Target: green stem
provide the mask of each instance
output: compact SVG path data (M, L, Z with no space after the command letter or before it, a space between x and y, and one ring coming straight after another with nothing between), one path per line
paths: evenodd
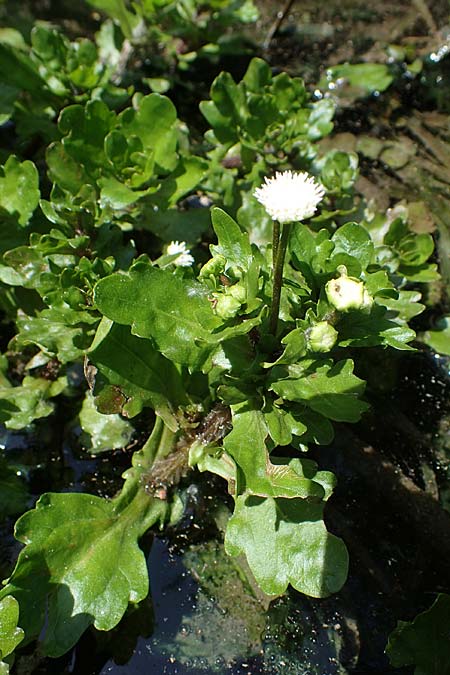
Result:
M277 249L277 253L273 271L273 284L272 301L269 320L269 329L271 334L275 336L277 332L282 282L285 256L289 239L291 224L286 222L283 226L281 237Z
M168 428L161 417L156 416L154 427L150 436L140 451L142 462L146 470L149 470L156 460L164 458L172 451L175 433Z
M280 224L278 221L274 221L273 224L273 238L272 249L273 265L274 270L275 268L276 260L278 249L280 237Z
M149 472L155 461L167 456L173 449L176 433L170 430L165 424L162 418L157 415L155 421L153 429L148 439L140 451L133 453L132 466L123 475L125 482L121 491L113 500L115 503L115 511L121 511L136 498L137 493L143 492L141 482L141 476Z

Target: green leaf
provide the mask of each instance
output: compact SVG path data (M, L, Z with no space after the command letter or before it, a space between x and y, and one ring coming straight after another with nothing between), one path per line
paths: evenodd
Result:
M23 639L24 631L18 627L19 611L19 606L17 600L12 597L7 597L0 601L0 659L1 659L11 654ZM1 671L1 667L5 665L2 660L0 662L0 672L8 673L8 670Z
M116 122L115 112L109 110L106 104L99 100L91 100L85 106L79 105L70 105L63 109L59 118L59 130L64 137L62 142L65 151L75 163L71 162L67 166L67 174L63 174L66 181L66 175L70 175L70 180L76 182L76 164L82 167L86 176L82 182L88 184L94 184L99 173L107 163L104 147L104 139ZM65 168L65 159L61 156L55 163L62 175Z
M357 223L349 222L339 228L331 238L335 246L333 253L333 258L340 253L345 253L357 259L364 271L373 260L374 254L374 246L371 238L367 230Z
M43 652L52 657L60 656L73 646L87 627L92 623L99 630L111 630L121 619L130 602L137 603L148 594L148 577L145 557L136 540L158 519L164 506L161 501L152 499L142 490L136 497L127 503L118 503L87 494L45 494L38 501L35 509L24 514L16 524L16 538L26 545L20 554L15 568L6 587L0 593L1 597L13 596L18 600L20 608L20 622L28 641L39 636L45 619Z
M148 190L133 190L128 187L112 176L106 176L98 179L98 184L101 190L100 203L102 207L109 206L113 209L123 209L133 204L150 191Z
M391 346L397 349L406 350L414 349L407 344L415 338L415 332L407 326L404 321L390 318L384 306L374 305L368 315L362 312L349 312L347 316L342 316L338 324L339 332L339 345L343 347L352 345L357 347L383 345ZM377 298L377 302L388 305L392 302L395 310L395 303L388 298ZM415 302L411 306L415 308Z
M182 211L176 209L162 210L154 211L152 207L148 212L148 219L145 210L143 220L138 224L144 229L152 232L165 242L180 241L196 242L202 235L210 229L210 215L207 209L194 208Z
M115 21L119 24L124 35L130 40L133 36L133 30L139 21L139 16L129 11L125 2L125 0L88 0L88 3L92 6L106 13Z
M293 433L297 435L302 435L306 430L306 426L297 421L293 416L283 409L278 407L269 401L266 404L264 411L264 418L267 425L269 434L276 446L291 445Z
M229 117L220 113L213 101L201 101L199 107L201 112L211 126L214 130L214 135L220 143L231 144L237 140L237 133Z
M4 459L0 457L0 520L7 516L21 514L26 509L30 496L27 490L25 482L18 474L18 472L8 465Z
M330 98L323 98L313 103L307 126L307 135L310 140L317 140L329 134L333 128L333 124L332 120L335 112L335 104Z
M48 174L51 180L63 189L75 194L79 191L80 187L89 180L82 165L74 159L69 154L62 143L56 142L49 146L46 152L46 159L48 167Z
M0 422L10 429L21 429L29 425L36 419L49 416L53 411L54 405L49 399L58 396L67 385L65 377L54 381L26 376L19 387L0 386Z
M174 105L168 98L156 93L143 97L135 96L133 100L134 110L130 107L119 116L118 121L125 135L135 135L141 140L145 151L153 151L155 163L161 172L168 173L175 169L177 162L176 148L177 144L177 114Z
M358 157L356 153L350 153L333 150L324 157L318 164L321 168L321 181L328 191L339 194L346 191L350 190L354 184L358 176Z
M222 72L214 81L211 88L211 98L221 115L228 118L236 123L241 123L244 121L246 114L245 98L242 89L236 84L229 72Z
M254 196L246 190L242 190L241 193L242 206L237 210L237 220L248 233L251 241L259 247L263 248L272 240L273 226L273 222L262 204L256 200Z
M223 255L227 260L227 266L237 266L246 271L248 270L252 260L252 253L248 235L247 233L242 232L237 223L225 212L221 209L216 207L211 210L211 218L214 230L218 239L218 245L210 247L214 255Z
M280 380L271 384L271 389L285 399L306 404L313 410L332 420L338 421L357 422L369 406L358 398L364 391L365 382L353 374L353 360L347 359L334 364L331 360L318 361L305 373L296 374L296 366L292 366L289 370L291 378Z
M79 415L79 420L82 431L81 441L89 450L92 454L97 454L108 450L122 448L128 444L131 438L133 431L132 425L118 415L106 415L98 412L92 394L88 392L83 402Z
M247 89L258 94L266 85L269 85L272 80L271 70L267 62L257 57L252 59L242 80L245 84Z
M27 224L38 204L40 196L38 172L33 162L27 160L21 163L18 160L15 156L11 155L0 171L0 206L12 215L17 215L19 224L24 227Z
M237 493L244 492L255 495L294 498L298 497L322 499L324 495L324 490L321 484L298 472L289 463L281 464L275 464L270 461L266 445L266 439L268 431L263 413L249 402L232 406L233 422L233 429L225 438L223 444L226 451L236 462L242 473L236 487Z
M57 357L61 363L69 363L80 359L91 342L98 322L98 317L86 311L77 311L66 307L45 309L34 317L20 316L17 321L18 332L13 341L14 349L21 349L31 344L36 346L50 358Z
M302 443L307 444L310 442L320 445L327 445L331 443L334 437L334 430L332 425L328 418L310 409L306 408L305 409L296 411L296 418L306 425L307 429L306 433L299 439Z
M115 274L99 281L95 288L95 301L98 308L103 314L117 323L131 326L132 333L140 337L151 338L162 353L170 360L196 368L201 365L214 347L215 341L211 332L220 326L221 321L213 312L208 298L209 294L206 288L194 281L184 280L168 271L155 268L146 264L138 263L126 274Z
M0 125L2 125L10 119L13 113L14 109L14 104L19 94L19 90L15 87L0 83Z
M313 597L324 597L339 590L345 582L348 569L348 553L342 540L327 532L323 519L324 502L314 503L299 499L278 499L243 495L237 497L235 511L228 523L225 538L226 552L233 556L244 554L258 584L264 592L270 595L281 595L290 583L298 591Z
M10 45L4 44L0 44L0 75L1 81L9 86L28 91L38 100L46 97L47 91L44 80L40 77L37 67L33 62L28 55Z
M442 593L438 595L437 599L429 609L419 615L411 622L398 622L397 628L391 633L386 650L391 663L395 667L401 667L415 664L415 675L450 675L450 595Z
M292 230L290 238L290 249L293 256L293 260L295 268L301 271L311 289L318 289L318 283L317 274L325 270L328 264L335 246L330 239L329 233L325 230L321 230L316 234L310 231L305 225L299 224Z
M104 318L99 327L94 341L88 353L89 359L114 388L116 398L120 394L120 403L114 412L120 412L128 417L132 417L139 413L144 406L150 406L163 417L168 425L172 428L177 426L172 414L177 407L186 403L186 397L180 375L175 366L157 351L149 340L131 335L129 327L115 324ZM96 382L95 393L98 394L98 387Z
M161 185L159 190L155 196L155 201L161 209L165 210L176 205L179 200L184 196L195 189L206 172L208 165L204 160L198 157L192 156L191 157L181 158L174 172L161 181Z
M390 310L390 315L397 313L397 320L404 322L408 321L423 312L426 306L419 302L422 296L420 292L414 291L408 291L400 290L397 298L381 296L376 298L376 302Z
M326 80L322 80L319 84L320 88L326 86L326 81L346 80L350 83L351 86L357 87L369 93L377 91L382 92L389 87L393 80L393 77L387 65L374 63L368 63L350 64L346 63L335 66L327 70L326 76Z
M436 325L435 329L425 332L421 337L422 341L438 353L450 356L450 316L444 316L436 322Z
M303 328L296 328L288 333L281 341L285 347L284 351L273 365L291 364L297 362L301 357L305 356L307 349L307 345L305 331Z

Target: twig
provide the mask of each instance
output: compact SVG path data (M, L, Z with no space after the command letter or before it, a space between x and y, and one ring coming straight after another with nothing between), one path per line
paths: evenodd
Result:
M286 17L295 1L296 0L287 0L283 8L278 12L275 20L270 27L263 43L263 49L266 50L268 49L273 38L280 28L285 18Z

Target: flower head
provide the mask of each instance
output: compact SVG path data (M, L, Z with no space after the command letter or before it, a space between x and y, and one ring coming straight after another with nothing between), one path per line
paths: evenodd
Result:
M276 172L274 178L265 178L264 184L255 190L254 195L259 202L263 205L272 219L283 223L301 221L314 215L318 204L322 199L325 193L323 186L316 182L314 178L305 172L295 173L289 170L284 172Z
M167 247L166 251L167 255L179 255L172 261L176 266L187 267L193 265L194 259L190 253L190 251L187 247L186 242L172 241Z
M328 301L339 311L345 312L351 310L364 310L369 311L373 303L373 299L365 288L364 282L352 277L348 276L345 266L339 266L338 270L340 274L339 279L333 279L327 282L325 289Z

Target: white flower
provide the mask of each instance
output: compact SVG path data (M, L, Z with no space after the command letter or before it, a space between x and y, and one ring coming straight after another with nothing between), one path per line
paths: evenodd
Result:
M305 172L297 173L290 171L277 171L274 178L264 178L264 184L253 193L256 198L264 207L272 220L277 220L281 223L290 223L312 217L317 209L317 205L321 200L326 192L323 186L316 182L314 178Z
M187 247L186 242L172 241L167 247L166 251L167 255L174 255L178 254L178 256L172 261L175 265L183 267L187 267L192 265L194 261L194 257L190 254L190 250Z
M254 191L254 196L263 205L272 219L283 223L301 221L314 215L318 204L322 199L325 193L323 186L316 182L314 178L305 172L295 173L289 170L284 172L276 172L274 179L265 177L265 183Z

